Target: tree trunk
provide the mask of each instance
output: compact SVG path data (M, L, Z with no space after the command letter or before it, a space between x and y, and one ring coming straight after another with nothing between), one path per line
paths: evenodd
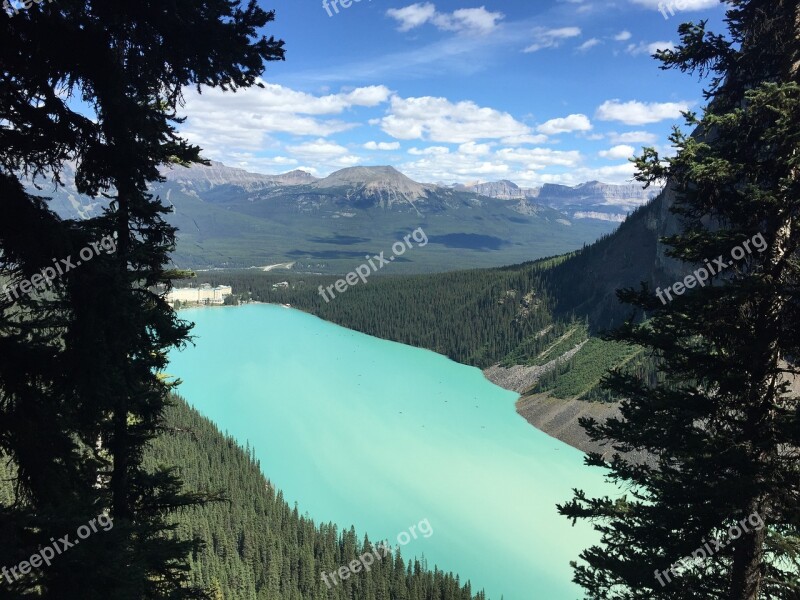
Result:
M744 533L736 542L732 572L732 576L729 600L759 600L760 592L764 574L762 566L764 542L766 534L766 526L758 530L748 527L749 531ZM763 508L756 503L752 501L748 515L756 514L763 515ZM739 528L744 530L744 526Z

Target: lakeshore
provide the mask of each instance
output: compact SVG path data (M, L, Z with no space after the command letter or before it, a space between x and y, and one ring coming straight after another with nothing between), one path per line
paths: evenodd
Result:
M596 538L590 526L574 528L556 513L555 505L568 499L575 484L593 492L610 493L598 470L585 467L581 453L533 428L512 412L518 395L491 384L479 369L458 364L438 354L345 329L304 312L254 304L227 311L189 311L181 316L195 321L196 345L170 355L170 371L184 382L179 391L195 407L238 440L254 449L265 473L291 504L295 502L313 517L367 532L375 542L391 537L424 515L437 533L429 539L416 539L407 546L408 556L424 556L430 566L454 571L472 582L473 589L486 588L488 598L570 600L579 592L572 582L569 561ZM487 565L486 552L510 557L500 565Z

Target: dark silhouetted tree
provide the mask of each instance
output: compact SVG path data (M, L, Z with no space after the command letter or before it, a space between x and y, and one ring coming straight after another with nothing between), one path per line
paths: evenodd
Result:
M686 115L695 134L686 137L676 129L672 137L679 154L665 162L650 148L637 161L640 181L667 179L676 196L673 210L682 222L682 232L665 240L671 255L683 261L687 276L711 264L708 280L698 285L702 272L682 283L687 289L665 305L648 290L623 290L619 297L645 311L646 320L625 325L612 337L648 347L659 360L665 379L663 385L650 385L641 378L616 371L607 380L607 387L624 398L621 417L604 423L583 421L593 439L611 442L618 451L645 450L652 462L637 465L618 454L611 465L610 478L628 490L624 499L590 498L580 491L560 512L573 519L591 519L602 534L602 543L585 551L574 576L589 598L616 599L691 598L741 600L800 598L800 407L788 384L798 374L794 364L800 353L800 317L798 313L800 184L800 11L796 0L733 0L727 13L728 36L707 32L705 23L680 25L681 43L675 50L657 53L665 67L712 76L704 116ZM697 561L685 561L671 573L670 566L693 553ZM592 455L589 464L604 466L598 455Z

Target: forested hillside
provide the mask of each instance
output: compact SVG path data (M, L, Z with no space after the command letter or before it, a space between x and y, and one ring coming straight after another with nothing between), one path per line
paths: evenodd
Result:
M178 397L173 405L167 409L165 427L167 434L156 438L146 456L145 465L150 471L164 465L177 465L188 491L222 491L227 501L185 509L174 518L177 537L185 541L198 536L204 543L203 549L191 556L190 582L211 591L214 600L388 600L398 598L409 600L483 600L483 593L471 594L469 581L462 585L458 578L442 572L420 559L402 558L399 552L374 563L370 572L361 572L329 590L321 578L321 572L331 572L355 559L380 540L372 540L352 529L341 531L331 524L318 524L287 504L280 491L275 490L261 472L259 465L248 449L241 448L231 437L223 435L213 424ZM14 499L11 477L12 470L4 459L0 463L0 511Z
M253 271L202 273L198 281L231 284L235 293L256 301L287 304L343 326L379 337L435 351L462 363L483 367L499 361L525 341L534 349L546 347L553 334L537 335L552 324L548 298L537 285L537 272L552 260L500 269L466 271L433 275L372 277L366 284L358 284L327 303L318 294L318 286L331 284L337 278L265 273ZM276 287L279 282L288 282L288 287Z
M673 231L676 217L667 211L674 197L672 190L668 189L652 201L634 211L613 234L605 236L542 273L540 283L554 301L552 311L561 318L574 314L587 319L593 332L608 330L620 325L631 314L631 308L618 302L616 290L627 287L638 287L642 281L654 287L676 278L677 262L664 256L659 239Z

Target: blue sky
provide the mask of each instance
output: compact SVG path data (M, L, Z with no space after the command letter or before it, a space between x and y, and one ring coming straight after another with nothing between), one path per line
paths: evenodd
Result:
M593 179L615 183L630 181L633 169L626 159L646 144L667 151L667 136L685 108L701 108L703 83L693 76L660 69L651 52L678 42L677 29L681 22L707 19L716 31L723 32L724 7L716 0L666 0L659 11L659 0L443 0L427 2L388 0L333 1L311 0L260 0L264 8L276 10L276 20L266 31L286 41L286 62L268 64L264 77L265 88L225 94L210 89L199 96L188 91L183 134L204 148L206 157L256 172L278 173L300 168L321 176L348 166L391 164L418 181L449 183L509 179L527 187L550 182L574 184Z

